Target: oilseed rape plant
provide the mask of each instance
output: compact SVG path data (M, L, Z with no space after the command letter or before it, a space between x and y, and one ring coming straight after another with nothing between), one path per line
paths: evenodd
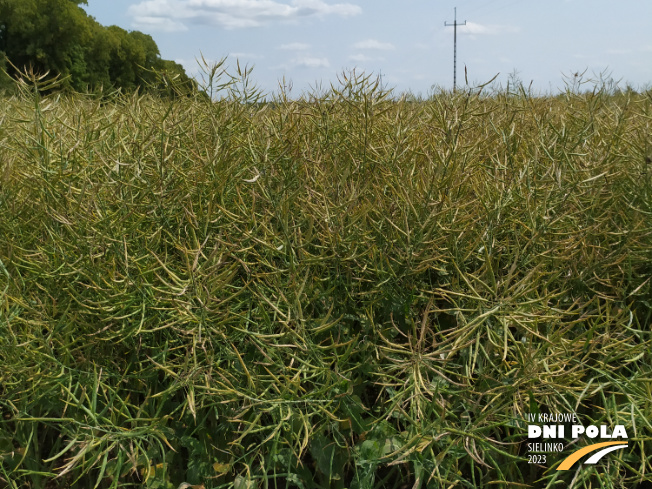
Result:
M652 92L591 89L537 97L524 89L439 90L424 98L395 94L369 75L348 71L328 88L292 98L286 91L264 96L244 68L232 75L214 65L201 92L181 92L170 78L168 94L82 94L39 89L47 79L29 78L0 104L0 486L11 488L327 488L571 487L647 487L651 483L652 320ZM566 455L586 443L581 439L559 457L528 464L527 413L572 413L585 425L625 427L628 445L595 464L555 470Z

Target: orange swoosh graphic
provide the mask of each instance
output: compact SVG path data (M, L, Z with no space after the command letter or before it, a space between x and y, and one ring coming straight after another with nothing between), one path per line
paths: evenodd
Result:
M618 442L605 442L589 445L573 453L566 458L559 466L556 470L566 470L570 469L573 464L586 454L607 446L618 445L626 444L626 442L620 441Z

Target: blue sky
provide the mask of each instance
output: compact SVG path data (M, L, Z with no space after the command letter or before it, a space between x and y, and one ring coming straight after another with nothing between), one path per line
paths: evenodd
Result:
M465 66L470 84L484 83L500 72L498 79L504 86L513 75L540 92L555 92L564 88L564 76L587 70L584 78L595 78L602 73L639 88L652 86L652 2L644 0L549 0L545 2L530 0L138 0L89 0L85 10L103 25L118 25L129 30L140 30L153 36L159 47L162 57L180 62L192 76L199 72L196 60L202 54L208 60L218 60L226 56L231 67L238 59L241 64L254 65L252 77L266 92L276 91L282 78L292 82L292 93L299 94L321 84L327 88L345 70L353 69L382 75L383 82L397 91L427 95L433 86L453 88L453 27L444 27L445 22L452 23L456 6L458 22L468 22L457 30L458 86L463 85Z

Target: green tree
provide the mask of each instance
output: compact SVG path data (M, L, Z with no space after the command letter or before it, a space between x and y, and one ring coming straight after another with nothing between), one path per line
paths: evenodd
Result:
M31 68L37 73L49 72L53 75L68 77L63 86L81 91L105 88L120 88L126 91L155 86L159 77L155 70L166 70L185 82L191 83L183 68L176 63L161 59L158 47L151 36L138 31L129 32L117 26L104 27L86 13L79 5L88 2L75 0L0 0L0 49L18 69ZM15 76L11 66L7 73ZM4 65L4 55L0 64L1 69Z
M4 26L2 40L8 58L19 68L31 66L38 72L47 72L65 74L70 74L73 66L78 70L83 58L79 48L89 41L90 32L88 28L87 15L77 4L86 3L70 0L0 0L0 17Z

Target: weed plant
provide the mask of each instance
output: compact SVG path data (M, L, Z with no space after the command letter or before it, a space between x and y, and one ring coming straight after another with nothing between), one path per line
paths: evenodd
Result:
M325 488L648 487L652 480L652 317L652 93L589 91L537 97L527 92L440 91L421 101L393 95L368 74L346 73L328 90L292 98L284 91L265 101L244 70L229 81L217 65L209 74L212 102L207 96L159 98L148 95L39 95L36 77L0 105L0 486L11 488L175 488L183 482L206 488ZM625 425L630 445L595 464L556 472L557 459L545 465L528 464L525 413L576 413L583 424Z

